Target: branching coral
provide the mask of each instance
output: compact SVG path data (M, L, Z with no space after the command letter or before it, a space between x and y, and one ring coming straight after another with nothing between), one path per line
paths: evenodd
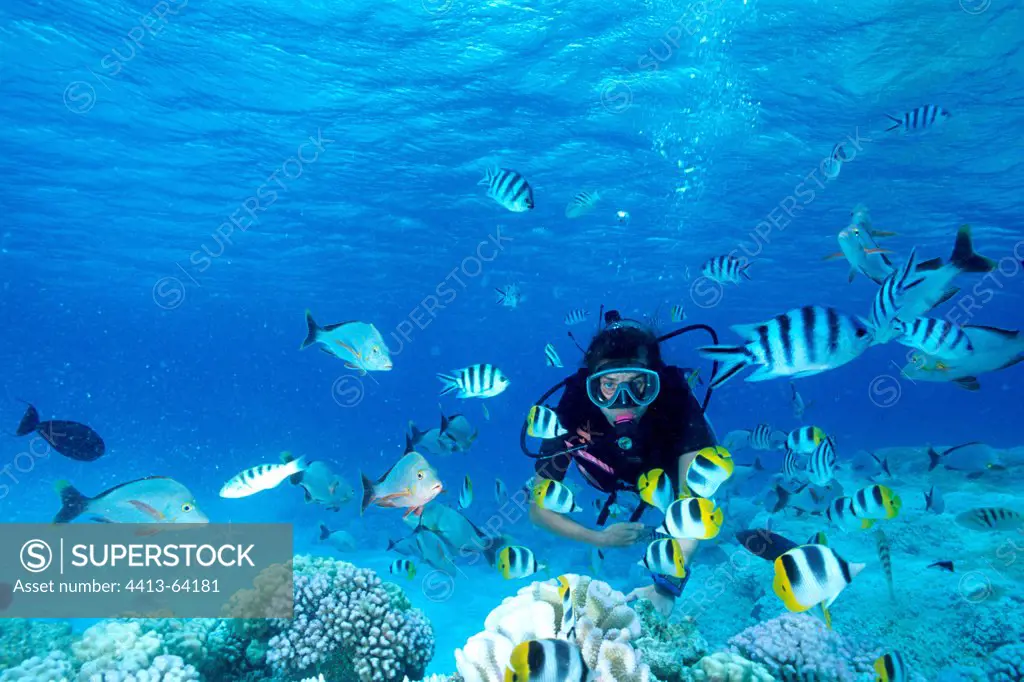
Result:
M750 627L729 640L732 651L765 666L773 676L785 682L813 679L817 682L852 682L858 673L870 672L879 651L867 651L828 628L820 621L806 614L786 614L779 617Z
M320 673L335 681L396 682L406 675L419 680L433 655L434 647L433 630L421 611L398 608L408 604L393 598L376 573L341 561L300 556L295 559L294 589L295 593L294 619L274 621L272 628L278 632L269 640L266 662L280 674L309 675Z
M727 652L719 652L710 656L706 656L690 669L688 679L694 682L771 682L775 679L764 666L750 661L738 655Z
M683 674L687 668L701 660L708 652L707 642L698 630L694 621L684 617L664 618L647 600L640 600L635 608L642 625L642 637L636 640L634 647L641 653L643 661L649 665L653 675L662 682L677 682L684 679Z
M605 583L587 577L570 574L566 576L569 581L576 618L573 641L579 646L587 666L605 682L649 682L650 668L639 660L631 642L640 635L641 624L637 614L625 603L625 596ZM548 581L534 583L521 589L516 596L505 599L485 620L484 631L472 636L463 648L455 651L458 670L466 682L501 682L513 648L521 642L536 639L569 638L569 633L562 631L562 606L556 583Z

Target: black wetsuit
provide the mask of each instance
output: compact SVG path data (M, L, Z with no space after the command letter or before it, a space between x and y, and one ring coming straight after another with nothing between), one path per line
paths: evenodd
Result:
M536 461L536 470L542 477L561 481L573 462L591 485L607 493L619 490L635 491L639 475L656 468L664 469L674 483L678 477L678 457L684 453L715 445L715 437L679 368L668 366L660 371L661 388L658 396L637 423L636 431L631 435L632 447L627 450L620 449L614 427L588 397L586 389L587 371L581 370L567 381L564 392L556 409L561 425L570 432L560 439L545 441L541 453L555 453L567 449L566 440L572 445L581 443L576 429L588 429L593 441L582 453L560 454Z

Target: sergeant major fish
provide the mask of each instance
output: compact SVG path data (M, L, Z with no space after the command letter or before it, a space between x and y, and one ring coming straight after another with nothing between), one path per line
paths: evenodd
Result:
M712 258L703 264L701 270L704 277L720 284L731 283L740 283L742 279L752 280L747 270L750 264L732 255L725 255Z
M894 123L886 131L899 131L904 134L924 132L933 129L951 116L949 111L940 106L934 105L925 105L904 113L902 117L897 117L887 114L885 115Z
M809 457L807 471L810 482L818 486L826 486L833 478L836 466L836 456L834 444L831 438L825 437L818 445Z
M219 493L222 498L236 499L249 496L257 493L275 488L290 477L304 470L307 466L307 460L303 457L279 464L263 464L245 470L235 475L224 484Z
M535 208L533 190L525 178L516 170L497 168L487 169L485 176L478 184L487 186L487 196L511 212L526 212Z
M106 490L93 497L85 496L67 481L58 481L55 487L60 497L62 507L53 519L54 524L68 523L82 516L104 523L159 524L204 524L210 521L197 506L194 495L184 485L173 479L161 476L152 476L120 484Z
M600 199L600 193L596 191L591 192L585 191L581 191L572 198L568 203L565 209L565 217L572 219L578 218L591 212L594 208Z
M380 333L373 324L356 321L344 322L321 327L315 321L310 312L306 310L307 336L301 345L300 351L319 343L323 352L330 354L344 361L347 368L358 370L360 374L364 375L371 371L389 371L394 367L389 351Z
M948 321L931 318L920 317L908 322L893 320L891 324L896 336L895 340L902 345L917 349L930 356L944 360L956 361L970 356L973 352L973 347L967 334L958 326Z
M720 363L719 373L711 380L711 388L717 388L746 367L757 367L756 371L746 378L747 381L762 381L783 376L802 377L820 373L844 365L862 354L872 344L872 334L864 320L841 313L831 307L807 306L788 311L766 322L732 326L733 331L745 340L745 344L738 346L717 345L700 348L699 353Z
M923 353L913 354L900 372L912 381L952 382L965 390L976 391L981 387L976 377L982 374L1008 368L1024 361L1024 336L1019 331L974 325L966 325L962 328L970 340L973 351L966 357L942 360Z
M488 398L496 396L503 392L510 383L507 377L496 367L490 364L475 364L463 369L453 371L450 375L437 373L438 379L445 385L440 394L445 395L455 392L457 398Z

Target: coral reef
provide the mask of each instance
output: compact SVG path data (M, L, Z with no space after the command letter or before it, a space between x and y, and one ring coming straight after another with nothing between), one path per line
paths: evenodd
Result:
M631 643L642 632L639 616L625 603L625 596L605 583L583 576L568 574L576 620L573 641L579 646L588 668L607 682L649 682L650 668L641 662ZM484 631L471 637L463 648L455 651L458 671L466 682L500 682L514 646L526 640L556 638L569 639L569 632L562 632L562 606L556 583L549 581L534 583L521 589L516 596L507 598L486 617Z
M990 682L1024 682L1024 644L1020 643L1006 645L997 650L988 661L986 669Z
M870 651L829 629L820 620L804 614L786 614L774 619L752 626L729 640L732 651L764 666L770 674L784 682L811 679L821 682L852 682L858 673L870 672L874 661L881 652L877 650Z
M655 677L662 682L679 682L684 679L686 669L701 660L708 652L708 646L693 620L678 616L678 612L671 618L664 618L647 600L639 600L635 609L641 621L642 636L634 642L634 646Z
M733 653L725 652L720 652L705 657L684 674L683 678L689 682L771 682L775 679L764 666L753 662Z
M159 635L152 631L144 631L138 622L102 621L86 630L81 640L74 642L71 647L75 659L81 663L77 679L90 682L183 682L200 679L198 672L192 665L185 664L181 657L162 653L163 642Z
M31 657L45 657L49 652L57 650L68 650L72 639L71 626L66 622L47 622L24 619L0 619L0 670L8 669Z
M333 681L356 680L360 682L396 682L406 676L416 679L421 677L434 652L433 630L424 615L416 609L408 609L408 600L394 598L394 588L387 588L376 573L342 561L299 556L294 561L295 602L293 620L274 620L272 627L276 632L269 640L265 661L279 674L297 676L320 674Z
M18 665L0 672L0 682L68 682L74 678L74 666L69 656L61 651L52 651L44 657L37 656L26 659Z

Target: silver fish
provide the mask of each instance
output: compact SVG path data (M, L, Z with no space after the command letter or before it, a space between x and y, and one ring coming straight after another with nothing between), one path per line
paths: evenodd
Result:
M305 458L300 457L281 464L269 464L259 465L245 470L237 474L226 482L220 490L220 496L224 498L237 499L275 488L283 482L306 468L308 464Z
M351 321L320 327L314 320L309 310L306 311L307 335L299 350L304 349L316 344L321 344L321 350L344 361L347 368L358 370L362 376L371 371L391 371L393 364L389 350L380 333L373 324L356 321Z
M184 485L169 477L153 476L123 483L108 489L93 497L87 497L66 481L58 481L56 487L62 506L52 521L56 524L70 522L82 516L104 523L161 524L204 524L210 521L196 504L195 497Z

